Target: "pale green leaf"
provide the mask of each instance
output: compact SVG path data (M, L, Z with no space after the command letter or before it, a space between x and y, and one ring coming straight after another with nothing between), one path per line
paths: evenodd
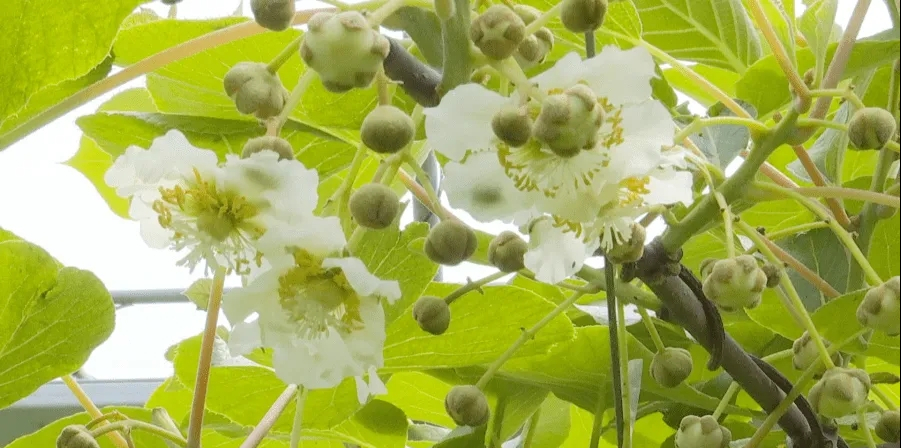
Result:
M749 209L742 212L741 219L756 228L764 228L766 233L771 233L798 225L813 221L815 218L812 212L795 201L791 200L779 200L762 202L753 206Z
M205 311L209 303L210 294L213 284L213 280L210 278L202 278L193 282L182 294L197 306L198 310Z
M63 428L70 425L84 425L93 419L86 413L82 412L59 419L44 426L39 430L31 434L18 438L4 448L51 448L57 446L56 441ZM163 440L152 434L142 431L133 431L132 436L137 447L144 448L168 448ZM100 409L104 413L117 411L131 418L147 422L151 421L151 411L147 409L131 407L108 407ZM115 448L118 446L112 442L109 436L102 436L97 440L101 448Z
M761 46L754 27L740 0L635 0L643 28L642 38L650 43L680 60L688 60L716 67L728 69L742 73L761 56Z
M806 9L799 20L799 29L805 37L809 47L814 55L815 65L815 72L821 77L824 72L826 53L835 22L835 17L839 0L817 0Z
M393 404L403 410L410 419L439 425L450 428L456 427L453 421L447 414L444 407L444 398L453 386L432 376L421 372L401 372L392 375L387 384L388 394L380 399Z
M4 39L0 40L0 52L7 62L0 70L0 124L23 107L32 95L49 86L84 76L106 58L120 24L126 16L146 0L112 0L101 2L86 0L75 0L63 3L52 0L9 0L0 11L0 23L4 24Z
M564 443L570 435L572 422L571 421L571 404L558 398L551 393L540 406L539 413L532 418L538 418L537 423L533 425L534 436L531 447L535 448L559 448L565 446ZM580 446L585 446L583 442Z
M114 188L107 185L104 180L105 173L113 165L113 158L99 147L92 139L82 136L79 148L75 155L65 163L83 175L90 181L112 211L117 215L123 218L128 218L129 203L128 199L118 196Z
M542 404L548 395L548 391L542 388L525 386L521 384L509 383L496 380L491 383L497 390L498 395L494 399L494 410L495 414L503 412L499 430L495 428L496 420L490 420L488 428L488 434L497 434L499 440L507 440L519 431L526 422ZM490 442L490 436L485 442Z
M671 86L680 92L699 102L703 106L708 107L714 105L718 100L708 90L698 85L698 83L687 76L681 70L674 68L668 68L663 71L665 77ZM735 97L735 84L741 76L729 70L702 64L697 64L687 68L696 73L717 87L730 97Z
M245 17L226 17L204 20L176 20L170 19L148 20L123 28L118 35L113 48L116 65L123 66L133 64L144 58L200 36L220 30L229 26L248 21Z
M900 215L897 211L891 218L881 221L876 224L871 242L868 259L873 267L883 280L899 275L899 270L901 270L901 262L899 262L899 253L901 249L898 236L901 232L899 221Z
M101 281L93 273L70 267L63 267L40 247L22 240L8 241L0 243L0 367L0 408L5 407L28 395L46 382L79 369L87 360L92 351L110 336L114 328L115 312L111 297Z
M402 410L387 402L375 399L369 402L350 419L335 428L335 432L346 435L351 442L363 447L376 448L404 448L407 437L407 418Z
M847 286L847 281L850 263L845 248L830 229L818 229L778 241L777 244L839 291L844 291ZM816 288L791 269L789 275L808 311L813 311L826 302L826 297Z
M866 289L846 294L831 301L816 311L812 316L813 321L823 337L833 343L843 342L864 328L856 318L856 310L866 294ZM901 362L901 350L899 350L899 340L897 336L891 337L880 331L874 331L867 347L862 345L859 341L846 346L842 351L854 353L861 353L877 357L896 366ZM841 321L841 325L834 324Z
M750 132L747 127L739 125L715 125L705 127L699 132L691 135L690 137L704 154L710 162L724 169L738 156L741 151L746 149L750 140ZM718 102L708 109L708 117L735 116L733 112L724 107L722 103ZM749 104L741 100L737 100L740 106L744 108L752 117L756 117L756 110ZM679 124L689 125L690 121L686 119Z

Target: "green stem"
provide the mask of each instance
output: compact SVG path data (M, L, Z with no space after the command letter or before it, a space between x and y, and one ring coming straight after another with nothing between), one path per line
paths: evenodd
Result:
M329 213L333 213L341 219L342 223L349 212L348 205L352 190L360 169L368 154L368 150L364 144L360 143L349 168L347 175L343 180L340 186L330 198L329 203L334 204L334 209L327 209Z
M589 448L598 448L599 446L601 437L604 431L603 420L604 412L606 408L606 403L605 399L606 391L606 381L599 381L597 384L598 393L597 402L594 411L592 430L590 439Z
M722 414L728 406L733 397L741 388L740 384L734 381L730 383L730 384L726 392L720 401L717 407L714 411L712 415L714 419L718 420Z
M295 54L296 54L303 40L303 34L291 42L267 65L267 70L274 75L281 67L288 60Z
M543 100L546 96L544 92L534 87L531 81L530 81L520 65L511 57L501 61L490 61L491 66L495 68L500 74L504 76L512 82L519 92L520 96L520 101L527 101L529 97L534 98L539 101Z
M557 16L562 8L564 2L560 1L555 4L555 5L544 12L535 20L527 24L524 30L524 35L527 36L533 34L550 21Z
M448 305L452 304L455 300L472 291L478 290L482 287L509 274L501 271L499 271L476 281L470 281L445 297L444 300Z
M122 420L99 427L91 431L91 435L95 438L107 433L118 430L126 432L135 429L142 430L174 443L182 447L186 446L187 442L180 434L176 434L154 425L142 421L134 420Z
M767 232L766 235L769 240L774 241L787 237L795 236L797 234L804 233L813 230L828 228L828 224L823 221L814 221L793 226L771 232Z
M790 57L786 48L784 48L773 27L767 18L762 6L760 0L749 0L748 3L750 12L755 22L759 27L771 50L778 64L786 76L793 92L797 97L799 103L797 109L801 112L805 112L810 106L810 97L809 88L804 82L794 65L794 59ZM794 48L788 50L794 52Z
M761 359L769 363L772 363L779 360L788 359L793 357L793 349L784 349L786 350L779 351L763 357Z
M697 133L701 128L718 125L740 125L761 132L765 132L769 130L767 126L754 119L738 117L721 117L697 118L679 132L675 136L673 141L677 143L683 140L691 135Z
M849 101L854 105L856 109L860 109L866 107L862 100L860 98L854 91L847 89L816 89L810 91L812 97L838 97L843 98ZM820 119L807 118L807 120L818 120Z
M877 448L867 419L866 408L862 406L857 411L857 422L859 427L863 432L866 442L868 448Z
M379 26L386 19L399 9L403 7L407 4L407 0L389 0L380 7L367 16L367 20L371 26Z
M823 186L824 187L804 187L793 190L804 196L813 197L851 199L868 202L868 203L885 205L890 207L901 208L901 198L882 193L881 190L887 174L887 169L883 174L875 176L873 184L876 184L876 177L883 177L878 186L872 185L875 189L867 190L863 190L851 188ZM890 166L892 157L889 152L889 157L885 158L890 163L884 164ZM877 165L877 169L883 168ZM879 158L881 163L883 158Z
M289 385L275 401L266 413L241 445L240 448L256 448L262 441L284 411L290 402L295 397L298 387L295 385Z
M663 352L666 348L662 340L656 327L652 321L651 318L647 312L647 310L640 306L638 306L637 309L646 327L655 347L657 352L659 353Z
M798 126L810 127L814 126L834 129L839 130L846 133L848 129L847 125L829 120L817 119L802 118L797 121Z
M290 114L300 102L306 90L314 79L318 78L318 74L313 70L308 68L299 79L283 109L276 119L276 129L281 129L281 128L287 120Z
M882 402L886 409L891 409L898 410L899 408L898 404L883 390L882 385L877 384L871 388L871 392Z
M529 424L526 430L526 436L521 446L523 448L531 448L534 440L535 435L537 431L537 426L540 420L541 408L539 407L533 414L529 421Z
M104 415L78 383L72 375L63 375L61 379L87 413L91 416L92 420L98 420ZM121 448L128 448L126 440L120 433L114 432L107 435L116 447Z
M759 169L776 148L782 144L794 129L794 123L798 117L798 112L791 108L777 126L755 142L754 146L746 159L734 174L717 188L727 202L733 201L743 194L747 186L757 174ZM719 208L715 197L709 195L696 204L678 225L671 226L661 237L662 245L670 252L674 252L696 233L714 218Z
M489 444L489 448L500 448L504 440L500 440L505 413L508 402L506 395L501 394L498 398L493 415L492 428L493 432L491 435L491 439Z
M585 294L577 291L564 301L560 303L557 307L533 326L527 330L523 331L519 338L498 358L491 364L483 375L476 384L477 387L483 390L488 383L502 366L514 355L517 350L534 337L537 332L577 301L577 300Z
M825 344L803 303L798 293L785 270L784 266L778 258L770 249L760 234L750 225L742 221L737 223L745 235L752 240L759 251L775 266L780 270L780 284L784 289L795 311L802 321L804 327L814 342L818 350L820 357L824 364L828 369L834 367L831 357Z
M295 397L296 403L295 412L291 434L290 441L290 448L298 448L300 444L302 430L304 410L308 391L306 388L300 387Z
M403 160L405 163L415 174L426 193L431 203L440 203L440 198L438 195L431 182L430 176L425 171L413 156L406 151L403 156Z
M215 271L209 296L206 319L201 341L201 345L198 362L198 368L195 381L193 398L189 420L187 443L187 448L201 448L201 437L205 411L205 404L210 373L214 344L217 337L216 332L225 279L227 270L223 267L219 267Z
M632 401L632 394L629 371L629 361L627 331L626 328L624 303L616 300L617 310L616 332L618 337L620 380L622 384L622 405L623 427L621 448L632 448L633 424ZM608 307L610 297L608 292ZM612 282L607 283L612 285Z

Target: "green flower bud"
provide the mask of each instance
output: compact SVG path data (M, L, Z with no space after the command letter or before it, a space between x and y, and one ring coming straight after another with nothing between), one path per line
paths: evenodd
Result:
M650 367L650 373L657 383L666 388L672 388L677 386L683 382L691 374L693 367L693 363L691 355L687 350L680 348L674 348L670 347L664 349L664 351L656 353L652 360Z
M587 86L583 84L578 84L567 89L561 94L549 95L543 102L533 130L533 136L546 145L558 156L567 158L575 156L583 149L591 149L597 142L597 133L604 121L604 113L593 91Z
M894 443L901 442L901 416L897 410L889 410L883 412L876 424L875 429L876 435L885 442Z
M901 317L901 302L899 289L899 276L894 276L883 284L869 290L858 307L856 314L859 322L866 327L884 332L890 336L895 336L901 333L901 325L899 321Z
M732 438L731 433L728 429L720 425L715 418L709 415L701 417L693 415L688 415L681 420L679 428L675 437L675 448L727 448Z
M773 288L777 287L780 283L781 279L781 270L776 266L770 263L765 263L761 268L765 274L767 279L766 284L766 288Z
M69 425L64 428L57 439L57 448L100 448L100 445L91 434L89 430L83 425Z
M522 4L515 4L512 8L515 13L521 18L523 22L527 25L537 19L542 15L541 11L534 7Z
M512 10L506 6L497 4L490 7L472 21L470 29L470 38L481 51L488 57L495 60L502 60L512 55L525 37L525 25L522 19Z
M413 317L416 321L421 329L433 335L441 335L446 331L449 325L451 317L449 305L441 298L432 296L424 296L417 300L413 308Z
M266 64L253 62L242 62L237 64L228 71L223 80L225 92L235 103L238 111L243 114L252 114L261 119L265 119L279 115L286 104L289 94L282 84L277 75L268 71Z
M390 50L390 44L387 38L372 29L363 15L356 11L345 11L340 13L321 12L314 15L308 22L308 29L300 49L300 54L305 63L319 74L324 87L331 92L340 93L356 88L364 88L369 86Z
M794 341L792 348L793 355L792 359L793 367L797 370L805 370L815 363L820 364L819 374L823 373L826 369L826 365L821 362L820 354L815 342L806 331L798 339ZM841 365L842 361L840 353L836 352L831 357L834 365ZM823 340L827 349L830 345L829 341Z
M245 145L242 152L242 158L248 158L253 154L266 150L273 151L279 155L279 160L294 160L295 158L292 146L287 140L274 136L263 136L249 139Z
M564 0L560 14L561 21L567 29L576 33L583 33L593 31L601 27L607 10L607 0Z
M375 152L382 154L392 154L402 149L413 139L415 131L413 119L400 109L391 105L380 105L373 109L364 119L361 126L361 138L364 144Z
M424 248L426 255L433 261L442 265L455 266L472 256L476 249L478 244L475 233L462 222L453 219L442 221L430 230Z
M469 385L463 386L456 386L452 388L445 398L445 408L447 413L454 421L457 425L464 426L477 427L487 423L490 413L488 402L484 394L479 388Z
M712 271L713 266L720 260L714 258L707 258L702 260L699 266L699 271L702 278L708 277Z
M251 8L255 21L262 27L275 31L281 31L289 28L291 24L296 11L294 0L251 0Z
M814 411L827 418L838 418L855 413L858 409L866 403L871 384L869 377L865 371L858 369L851 369L836 367L826 371L823 376L809 391L808 399Z
M642 257L646 238L646 229L640 224L634 221L631 225L631 234L628 240L622 243L617 243L608 251L606 255L608 259L617 264L631 263L637 261Z
M855 148L863 150L870 149L880 149L888 143L894 135L896 127L896 123L894 118L891 113L884 109L873 107L866 107L858 110L854 113L848 125L848 133L849 139Z
M725 311L735 311L742 308L753 308L759 305L762 298L762 294L767 282L767 277L764 271L759 267L755 258L750 255L742 255L735 258L720 260L714 264L708 277L703 282L703 293L720 308Z
M528 69L542 63L553 47L554 41L553 33L548 29L543 27L531 35L525 37L520 44L513 56L519 65L524 69Z
M513 147L520 147L526 144L531 138L533 121L525 109L511 106L508 106L503 108L494 115L492 119L492 128L496 136L505 143Z
M396 193L385 185L376 183L368 183L361 187L351 195L348 205L352 216L359 225L371 229L383 229L389 226L394 220L399 210L399 199Z
M528 249L528 244L514 232L508 231L504 231L494 238L489 245L488 254L489 262L503 272L515 272L524 269L524 256Z

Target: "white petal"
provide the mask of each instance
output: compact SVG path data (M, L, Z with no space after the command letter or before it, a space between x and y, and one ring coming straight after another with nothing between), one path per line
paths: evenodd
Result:
M242 288L238 288L225 293L222 300L222 310L231 324L236 325L255 312L261 313L261 318L274 310L273 304L277 305L278 295L278 280L282 272L274 270L268 270L257 277L246 286Z
M507 177L494 152L487 151L470 155L463 163L450 162L445 165L445 178L442 184L452 207L462 209L479 221L488 222L495 220L509 221L517 211L529 208L529 196L517 189L511 179Z
M362 376L354 376L357 397L360 404L366 404L370 395L369 391L369 387L365 380Z
M181 132L173 129L169 131L164 135L155 139L152 143L149 151L163 157L165 161L184 177L193 178L193 170L197 170L205 177L218 166L218 156L212 151L193 146Z
M386 338L384 311L379 301L371 298L362 298L361 302L360 313L362 320L362 329L345 334L343 334L343 338L352 357L362 366L383 367L383 349Z
M275 265L280 265L279 258L290 263L291 258L285 259L286 251L292 247L304 249L312 254L323 257L339 250L345 246L346 240L339 219L335 216L323 218L310 215L306 217L296 217L291 223L276 221L270 222L266 232L256 243L261 252Z
M377 296L385 298L391 303L400 298L401 292L397 281L390 281L382 280L370 273L364 264L360 259L352 257L345 258L327 258L323 260L322 265L325 268L331 268L338 267L343 271L351 287L361 296Z
M495 138L491 125L492 116L510 101L501 95L478 84L470 84L459 85L445 95L438 106L424 110L426 134L430 145L436 150L451 159L458 161L462 159L468 150L477 151L491 149Z
M253 321L248 323L243 322L234 326L229 335L228 346L232 356L237 356L246 354L263 345L260 334L260 327L258 319Z
M583 62L583 70L585 80L599 97L606 97L612 104L624 104L638 102L648 99L651 95L650 79L656 76L654 63L652 57L644 47L637 46L627 50L622 50L615 46L610 45L603 48L601 52L594 57Z
M386 386L379 376L376 368L372 366L368 369L369 387L370 395L383 395L388 393Z
M675 124L665 107L657 101L647 101L642 103L625 107L622 111L623 143L611 149L611 158L609 170L622 178L634 176L644 176L662 164L665 160L662 151L663 145L671 145L675 129Z
M296 345L274 347L273 366L277 376L287 383L302 385L309 389L322 389L335 387L342 382L344 378L362 375L365 370L357 364L350 356L343 342L336 331L332 330L329 334L315 340L307 341L299 341Z
M690 172L669 170L661 170L651 176L648 186L649 193L645 195L645 202L649 205L655 205L662 204L666 205L680 203L687 205L691 204L693 200L693 194L692 189L693 181L693 177Z
M532 82L537 84L540 90L547 92L552 89L565 89L571 87L581 81L586 75L584 71L583 62L581 56L574 52L570 52L560 59L551 67L540 74L532 78Z
M316 171L308 169L297 160L278 160L279 155L272 151L262 151L252 155L248 158L241 158L231 155L223 168L225 188L239 192L253 203L270 213L283 214L310 215L316 207L318 199L317 191L318 175Z
M525 266L534 272L537 279L547 283L556 284L572 275L582 267L586 258L590 257L596 247L587 245L573 234L556 227L547 219L541 219L532 225L529 244L530 250L525 254L524 261Z

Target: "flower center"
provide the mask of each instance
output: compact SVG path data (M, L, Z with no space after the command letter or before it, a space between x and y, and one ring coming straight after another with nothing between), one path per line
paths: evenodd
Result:
M321 336L331 328L335 328L341 331L351 331L360 327L362 323L360 312L360 298L348 282L342 270L338 268L322 268L322 259L302 249L294 251L295 265L279 278L279 302L291 321L295 322L301 335L310 338Z

